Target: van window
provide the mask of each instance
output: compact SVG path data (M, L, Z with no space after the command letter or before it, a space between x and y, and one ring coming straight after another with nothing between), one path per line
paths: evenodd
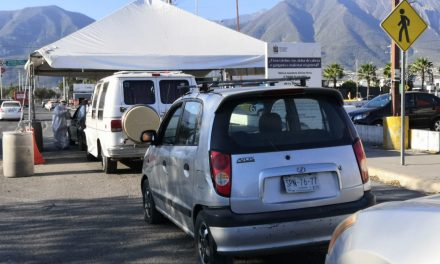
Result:
M96 110L99 94L101 90L102 84L98 84L96 89L95 90L93 97L92 105L92 109L91 116L92 118L96 118L96 114L97 108Z
M344 111L334 99L318 95L310 96L296 96L289 95L284 97L232 98L222 104L216 112L211 140L211 149L233 153L242 153L276 151L352 144L353 139Z
M130 80L128 81L124 81L123 84L124 103L127 105L144 104L155 104L155 94L154 85L153 81L147 80Z
M173 103L176 99L180 97L189 91L189 82L186 80L161 80L159 83L160 88L160 92L161 102L164 104L169 104Z
M100 94L99 102L98 107L98 119L103 119L103 115L105 100L106 95L108 87L109 82L105 82L104 85Z

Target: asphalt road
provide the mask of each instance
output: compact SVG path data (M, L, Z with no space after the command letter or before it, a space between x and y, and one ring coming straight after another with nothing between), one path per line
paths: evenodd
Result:
M99 162L87 162L83 152L78 151L76 147L66 151L55 151L52 145L50 121L43 121L43 129L46 165L35 166L35 176L20 178L6 178L0 175L0 262L5 263L186 263L195 263L195 252L193 239L168 221L160 225L152 226L144 223L143 218L140 186L140 169L135 166L118 165L119 171L117 175L103 175ZM325 248L310 248L282 254L248 258L236 258L234 263L324 263ZM374 182L373 189L379 202L397 200L403 200L424 195L424 194ZM1 121L0 132L15 128L17 122ZM50 120L50 114L42 111L38 116L41 120Z

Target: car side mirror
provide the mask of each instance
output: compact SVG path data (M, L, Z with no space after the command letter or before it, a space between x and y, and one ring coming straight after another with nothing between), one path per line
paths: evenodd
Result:
M149 143L153 144L155 142L157 138L157 134L155 130L146 130L141 133L141 136L140 141L144 143Z

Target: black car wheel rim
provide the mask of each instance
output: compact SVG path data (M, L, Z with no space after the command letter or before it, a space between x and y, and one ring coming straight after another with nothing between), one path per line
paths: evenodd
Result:
M151 216L151 207L152 209L151 200L151 194L149 189L147 189L146 191L145 189L144 200L144 209L147 216L149 219Z
M199 255L202 262L203 263L208 263L211 252L210 253L209 234L208 228L205 223L202 223L199 228L198 232L198 245Z

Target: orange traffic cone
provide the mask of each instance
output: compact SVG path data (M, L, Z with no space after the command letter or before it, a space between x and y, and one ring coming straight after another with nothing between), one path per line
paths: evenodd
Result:
M32 128L33 139L34 157L34 165L38 165L46 163L36 144L35 135L34 131Z

